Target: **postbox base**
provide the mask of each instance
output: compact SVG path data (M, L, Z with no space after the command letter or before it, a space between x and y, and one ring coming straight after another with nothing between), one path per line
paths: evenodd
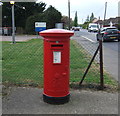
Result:
M43 101L50 104L63 104L69 102L70 96L70 94L66 96L62 97L53 97L47 96L43 94Z

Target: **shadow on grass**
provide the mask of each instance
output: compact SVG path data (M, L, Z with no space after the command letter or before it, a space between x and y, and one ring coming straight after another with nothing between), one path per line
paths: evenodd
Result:
M112 93L115 92L119 92L120 88L120 85L113 86L111 85L104 85L104 86L103 90L99 84L95 84L91 83L93 84L88 83L84 83L81 85L78 84L80 83L71 83L70 86L71 89L86 90L97 91L103 91Z

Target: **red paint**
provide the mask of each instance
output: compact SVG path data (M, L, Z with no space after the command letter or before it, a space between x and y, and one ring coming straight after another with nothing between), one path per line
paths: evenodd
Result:
M48 30L40 32L40 35L44 37L44 93L42 94L52 97L63 97L68 95L69 93L69 78L70 70L69 66L70 62L69 63L70 59L69 56L70 56L69 51L70 53L70 38L74 33L71 31L69 31L61 29L52 29ZM54 51L55 52L59 53L55 57L55 61L53 58ZM52 62L54 61L58 63L56 63ZM61 58L60 56L61 54ZM57 57L57 61L56 59Z

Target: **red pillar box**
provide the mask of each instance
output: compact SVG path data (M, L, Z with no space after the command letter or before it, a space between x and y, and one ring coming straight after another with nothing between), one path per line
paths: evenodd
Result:
M70 50L70 38L74 33L71 31L66 30L62 29L50 29L48 30L47 30L40 32L40 35L44 37L44 85L43 100L48 103L55 104L62 104L68 102L69 100L70 93L69 92L69 76L70 70L69 66L70 56L69 52Z

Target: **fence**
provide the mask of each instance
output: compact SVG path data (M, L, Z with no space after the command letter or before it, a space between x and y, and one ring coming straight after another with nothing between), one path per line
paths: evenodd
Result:
M71 70L77 70L75 71L71 71L71 73L74 72L77 74L78 73L77 77L73 77L78 79L76 79L79 83L81 80L81 84L80 82L81 85L83 80L84 80L84 83L91 84L100 84L100 58L98 48L99 50L98 45L99 47L99 42L93 42L89 41L83 37L82 37L78 34L76 33L74 37L71 39L72 43L76 48L77 49L78 49L78 53L76 49L75 52L74 50L72 55L72 51L74 49L71 49ZM72 65L79 65L77 66L75 66L75 67L74 69ZM95 59L92 59L94 55L95 55ZM74 61L72 57L73 56L75 57ZM75 68L77 67L78 67L77 69ZM90 61L92 60L93 62ZM95 53L96 51L96 55ZM72 74L71 75L72 77ZM85 78L85 81L84 79Z
M2 74L3 78L2 79L3 84L10 86L13 85L22 86L26 86L43 87L43 40L41 39L32 39L32 40L25 42L18 42L15 44L11 44L11 42L3 42L3 50L2 63L3 61ZM70 85L76 84L78 85L82 78L85 73L86 70L89 65L92 58L93 58L94 54L97 49L99 45L99 42L93 43L95 42L91 42L85 39L79 35L75 34L75 36L71 38L70 53ZM99 85L103 86L103 81L101 85L100 71L100 59L99 52L98 52L88 72L85 76L84 84L95 85ZM109 74L105 73L104 75L105 81L105 85L108 81L111 82L111 81L109 78Z

